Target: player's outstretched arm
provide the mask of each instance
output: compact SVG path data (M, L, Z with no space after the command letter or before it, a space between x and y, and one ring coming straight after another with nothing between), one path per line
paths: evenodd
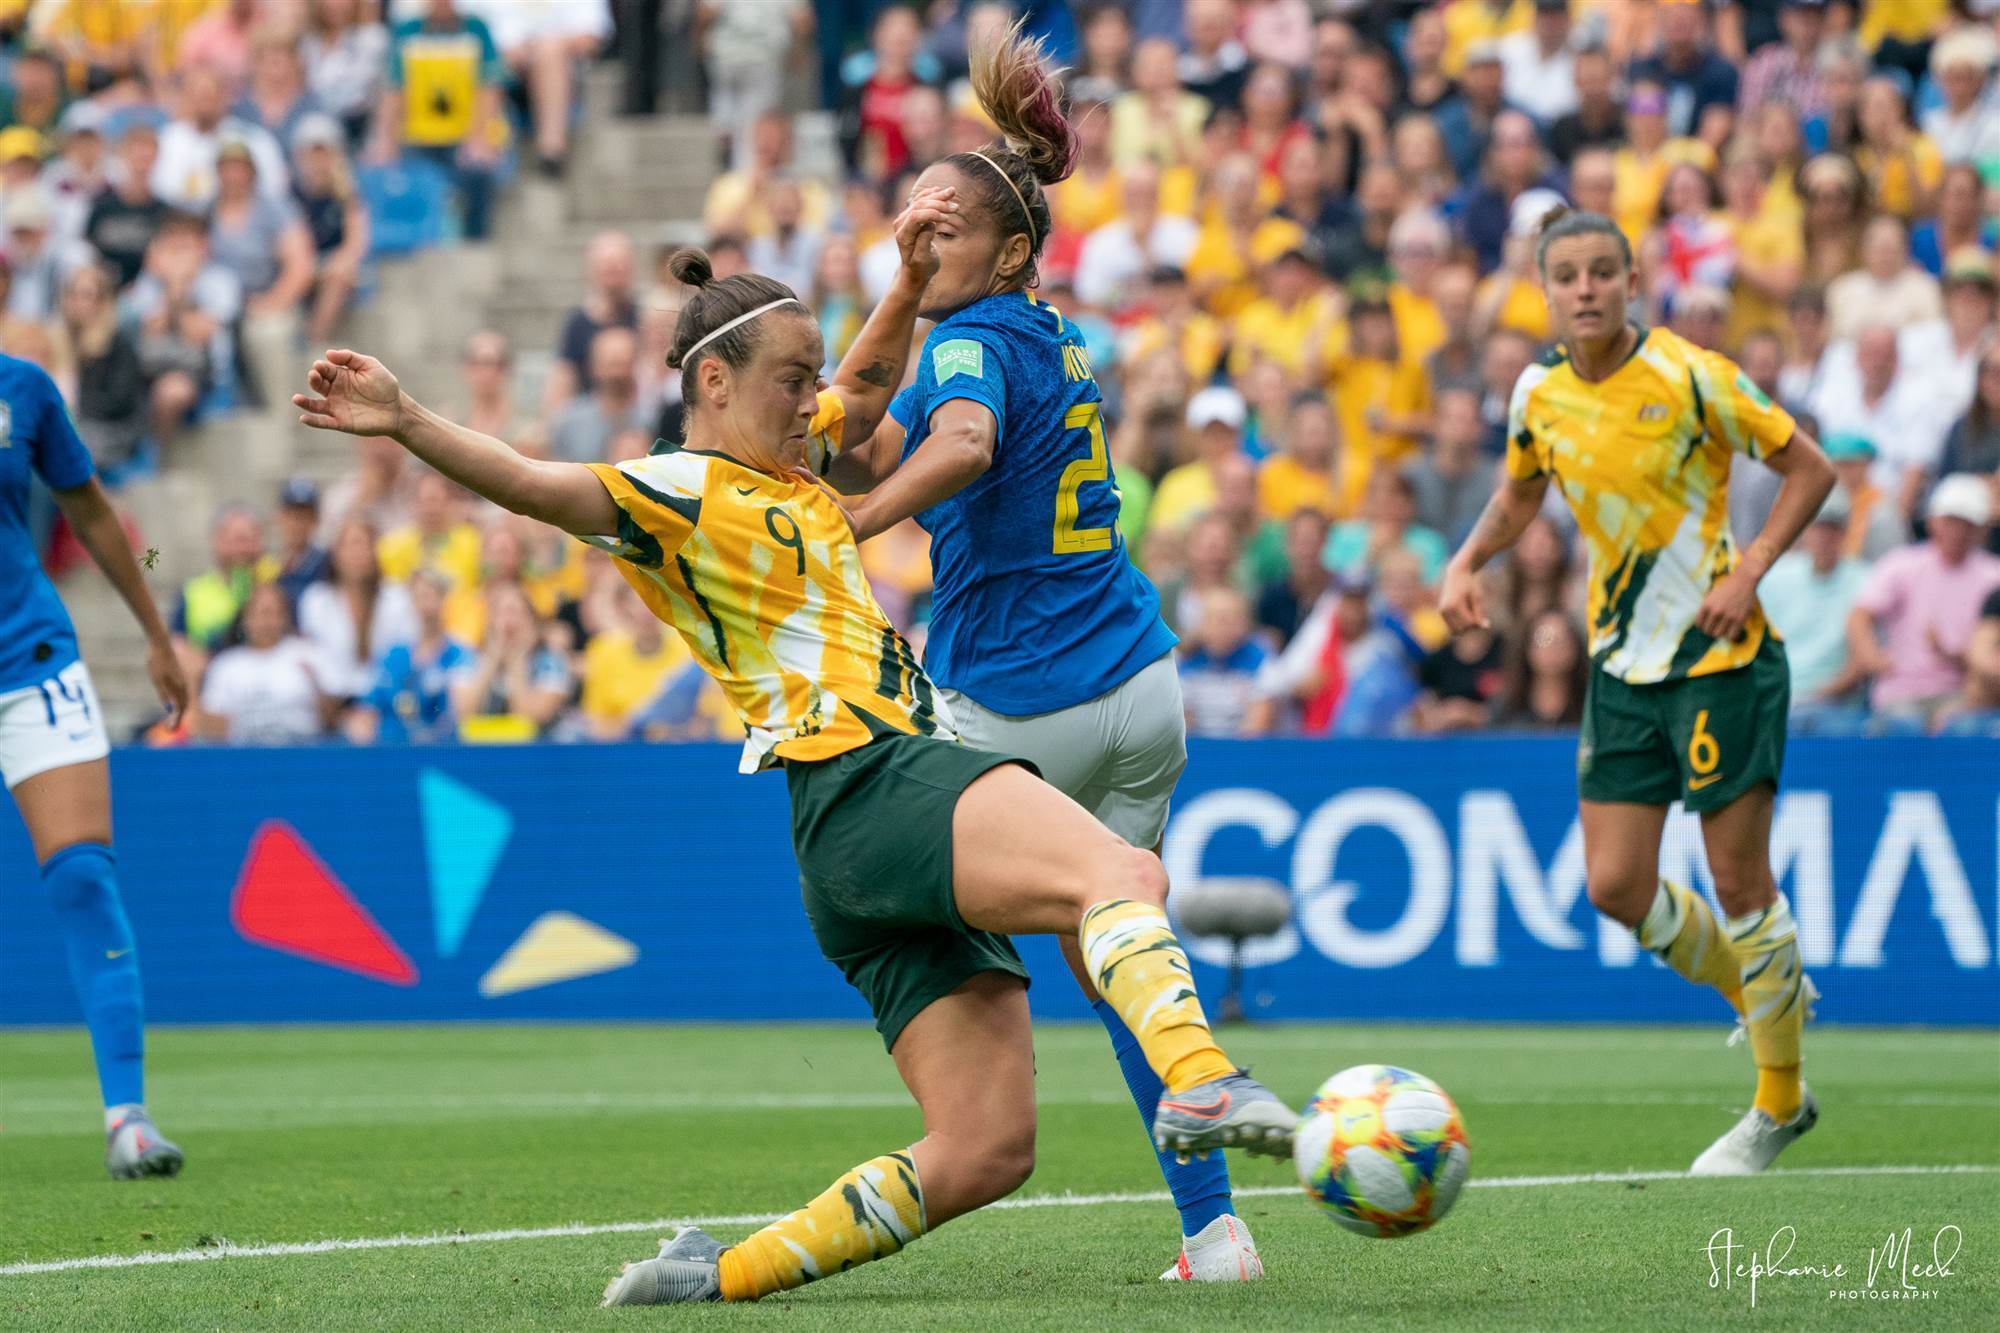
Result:
M81 485L51 492L70 527L131 611L145 635L148 644L147 669L150 680L174 722L186 712L190 696L189 682L173 649L169 632L142 574L130 542L98 479L94 475Z
M889 291L878 303L834 373L829 386L840 398L845 412L844 438L858 445L871 441L903 379L921 298L939 263L934 242L937 225L959 209L951 186L918 191L893 226L902 264Z
M582 536L608 535L617 531L618 509L601 482L584 465L528 459L503 442L450 421L424 407L402 391L396 378L379 360L351 350L337 348L315 362L308 374L308 392L292 397L304 425L353 435L391 437L441 474L505 508Z
M1546 473L1525 479L1505 476L1466 540L1446 568L1440 595L1440 610L1453 633L1476 626L1489 627L1477 575L1490 560L1513 546L1540 510L1548 483Z

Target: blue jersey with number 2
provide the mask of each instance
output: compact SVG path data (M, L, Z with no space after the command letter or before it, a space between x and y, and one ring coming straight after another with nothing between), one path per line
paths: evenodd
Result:
M1099 392L1078 330L1054 308L1024 292L984 297L941 321L928 336L915 382L898 397L890 411L906 430L903 456L906 460L927 438L933 412L956 398L986 405L998 424L991 468L957 494L916 516L931 536L935 587L924 668L934 681L1002 715L1027 716L1065 708L1102 696L1172 649L1177 640L1160 619L1157 591L1132 563L1116 526L1120 500L1108 452Z
M46 373L28 361L0 354L0 693L33 686L54 676L78 659L77 647L71 621L43 569L28 528L28 505L31 475L38 475L51 489L64 490L83 485L94 474L92 459L77 434L56 387Z

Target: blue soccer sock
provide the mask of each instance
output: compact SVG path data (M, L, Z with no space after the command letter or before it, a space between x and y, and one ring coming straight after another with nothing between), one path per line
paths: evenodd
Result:
M1172 1154L1156 1152L1160 1168L1179 1211L1184 1236L1194 1236L1215 1219L1232 1211L1231 1187L1226 1163L1220 1152L1179 1164ZM1140 1112L1150 1144L1158 1102L1165 1088L1149 1064L1139 1044L1113 1007L1101 998L1093 1002L1094 1009L1111 1038L1114 1054Z
M42 877L65 938L70 971L91 1039L105 1106L143 1103L143 1000L133 936L118 893L113 853L101 843L76 843L57 852L42 867Z

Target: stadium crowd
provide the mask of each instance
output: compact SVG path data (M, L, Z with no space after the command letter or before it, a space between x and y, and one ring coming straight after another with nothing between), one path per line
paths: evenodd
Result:
M1435 605L1437 578L1494 487L1513 384L1551 340L1532 255L1536 225L1562 201L1613 217L1634 246L1645 318L1729 355L1828 449L1842 484L1760 593L1789 648L1795 731L2000 733L2000 344L1995 324L2000 198L2000 2L1990 0L1037 0L1033 3L705 0L665 16L696 46L724 164L700 213L718 276L749 267L789 282L819 313L831 367L895 272L888 223L924 163L992 138L965 85L966 47L1022 17L1067 67L1082 164L1057 187L1039 294L1084 329L1112 422L1123 535L1178 635L1191 730L1204 735L1376 735L1575 727L1586 678L1584 558L1559 499L1491 575L1495 625L1448 640ZM4 348L54 372L107 471L257 386L257 324L280 319L320 343L367 280L368 220L396 213L356 194L368 164L428 159L456 193L454 235L479 239L503 161L562 170L575 70L610 30L605 4L427 0L386 28L363 0L119 5L152 26L121 36L88 0L15 2L0 173L9 279ZM715 690L597 552L476 503L384 441L364 441L354 474L325 489L294 480L269 513L232 508L213 524L213 567L183 588L174 624L203 680L197 716L163 741L715 738L735 729ZM455 418L551 458L624 460L679 432L679 383L662 364L680 298L657 255L610 231L591 241L587 279L538 402L519 402L506 338L482 332L464 346ZM920 643L930 589L926 536L908 523L863 548L884 608ZM783 79L816 45L843 158L837 179L801 169ZM434 45L468 104L428 131L412 84ZM1731 526L1746 541L1768 511L1776 476L1741 458L1731 484Z

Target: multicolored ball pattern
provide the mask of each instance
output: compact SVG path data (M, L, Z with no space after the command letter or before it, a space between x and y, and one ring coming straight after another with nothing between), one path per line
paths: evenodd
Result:
M1304 1191L1338 1224L1361 1235L1388 1238L1412 1234L1432 1226L1450 1210L1469 1173L1469 1148L1460 1114L1448 1095L1431 1079L1406 1069L1378 1064L1352 1067L1324 1081L1305 1110L1294 1139L1294 1163Z

